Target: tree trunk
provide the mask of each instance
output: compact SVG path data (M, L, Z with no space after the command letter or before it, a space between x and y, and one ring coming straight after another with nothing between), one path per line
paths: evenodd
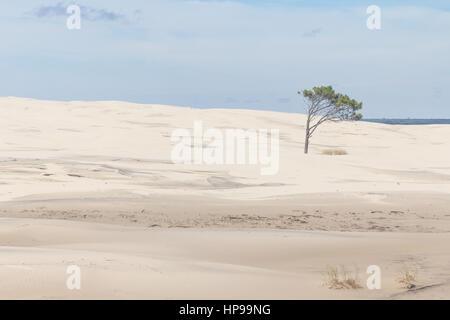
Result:
M306 127L305 139L304 152L306 154L308 154L309 148L310 129L310 117L308 116Z

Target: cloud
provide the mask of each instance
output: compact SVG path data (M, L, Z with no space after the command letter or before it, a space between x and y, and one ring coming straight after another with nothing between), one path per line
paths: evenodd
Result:
M57 16L66 15L66 11L67 7L62 5L62 3L58 3L57 5L51 6L42 6L35 9L34 9L33 13L36 17L40 18Z
M126 15L122 14L111 11L85 6L80 6L81 13L81 17L89 21L126 21ZM69 5L63 2L60 2L55 5L43 6L36 8L32 11L33 15L38 18L46 18L62 16L68 16L67 9Z
M86 7L81 7L82 16L84 12L86 12L85 16L88 20L93 21L115 21L124 20L126 19L125 15L116 13L111 11L108 11L104 9L97 9Z
M322 28L316 28L308 32L303 33L303 37L315 37L322 32Z

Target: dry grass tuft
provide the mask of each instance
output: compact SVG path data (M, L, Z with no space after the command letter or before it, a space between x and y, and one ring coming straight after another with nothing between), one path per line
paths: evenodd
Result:
M397 279L397 283L399 284L401 288L408 289L408 290L416 288L417 278L417 270L413 270L406 269L402 270Z
M339 268L337 267L327 266L326 274L327 278L324 284L326 286L330 289L357 289L362 288L356 272L352 275L346 271L344 267Z
M333 156L336 155L345 155L349 154L344 150L340 149L327 149L322 151L322 154L327 155Z

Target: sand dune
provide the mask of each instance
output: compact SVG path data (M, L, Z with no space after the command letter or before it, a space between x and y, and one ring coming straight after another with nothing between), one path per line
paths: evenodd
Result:
M113 102L56 102L11 98L1 98L0 107L4 115L0 121L2 157L3 189L1 193L2 200L44 193L64 192L64 185L71 184L67 191L99 192L111 190L125 190L144 195L157 193L168 194L175 190L180 194L200 193L224 198L259 199L288 194L334 192L351 192L358 193L382 191L398 192L421 191L450 193L445 187L450 182L449 145L448 137L450 128L444 125L416 126L397 126L360 122L326 123L312 142L312 154L305 156L302 152L305 115L243 110L210 110ZM206 128L275 128L281 130L280 173L273 176L261 176L256 166L173 165L169 156L173 145L170 141L171 132L177 128L192 128L194 120L202 120ZM320 152L327 148L343 148L350 154L340 157L323 156ZM218 188L209 178L221 179L222 187ZM236 183L242 184L246 188L234 188ZM20 178L23 173L26 179L22 186ZM11 190L12 181L18 188Z
M3 280L0 298L51 298L78 299L83 298L136 299L231 299L336 299L351 298L360 299L446 297L450 289L450 270L442 267L450 264L450 251L441 243L449 240L448 234L384 233L349 233L232 229L226 230L168 229L150 230L143 228L113 226L76 222L21 219L2 219L0 226L1 263L0 274ZM324 272L328 264L346 266L350 272L357 272L363 285L368 276L365 272L368 265L377 264L382 268L382 290L329 290L323 284L326 279ZM419 280L421 286L431 286L422 290L408 291L399 288L395 280L405 266L412 268L420 267ZM71 263L81 267L81 290L69 291L65 285L67 277L66 269Z
M0 252L0 274L5 283L0 290L0 298L337 298L450 298L448 266L450 251L447 245L450 235L450 125L398 126L361 122L330 123L323 126L313 138L309 156L303 153L305 115L247 110L200 109L118 102L58 102L16 98L0 98L0 151ZM195 120L201 120L205 128L280 129L280 159L278 175L260 175L260 165L195 165L173 164L170 157L173 146L170 137L176 128L192 129ZM370 264L383 266L383 290L332 291L321 286L322 274L327 264L357 265L362 270ZM423 285L432 285L420 291L411 292L395 288L395 271L405 261L419 266ZM86 273L85 288L77 293L65 288L65 265L71 262L81 265ZM327 149L344 149L348 155L330 156L321 153ZM246 290L236 289L240 282Z

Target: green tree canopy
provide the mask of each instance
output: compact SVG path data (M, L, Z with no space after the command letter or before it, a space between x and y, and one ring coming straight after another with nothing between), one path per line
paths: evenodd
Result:
M307 119L305 145L305 153L308 153L309 140L320 124L329 121L356 120L361 120L362 114L357 112L362 109L362 102L358 102L347 95L335 92L332 86L313 87L312 90L308 90L298 91L298 94L303 95L307 108Z

